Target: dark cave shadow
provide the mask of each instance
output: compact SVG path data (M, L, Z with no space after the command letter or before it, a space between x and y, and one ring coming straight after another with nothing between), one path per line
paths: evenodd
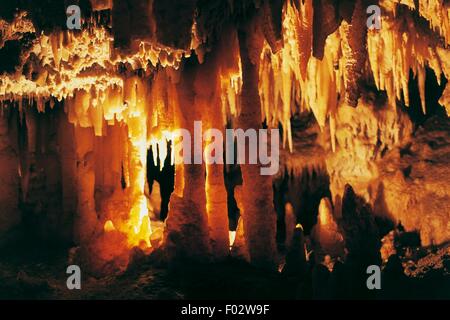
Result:
M273 183L274 205L277 215L277 242L280 249L282 249L286 238L285 209L285 205L289 202L293 207L296 218L296 222L302 225L305 235L309 235L312 229L317 222L318 210L320 202L323 198L329 198L331 202L330 178L324 167L317 170L308 170L308 168L304 168L298 177L288 173L286 169L284 174Z
M409 116L412 122L417 126L421 125L433 116L447 117L446 110L438 102L444 91L448 81L443 74L441 77L441 83L439 86L435 72L426 66L425 96L426 108L426 114L424 114L422 109L418 83L418 76L414 77L412 70L410 72L408 84L410 106L406 108L404 100L398 102L402 105L402 108Z
M374 216L380 232L380 237L382 237L388 233L395 228L395 218L388 209L385 198L385 190L384 183L380 182L378 186L376 198L374 202L373 209Z

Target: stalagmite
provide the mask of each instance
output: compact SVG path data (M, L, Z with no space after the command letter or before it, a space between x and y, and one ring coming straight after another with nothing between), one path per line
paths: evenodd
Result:
M344 240L333 217L333 211L330 200L327 198L323 198L320 203L319 207L318 220L312 231L312 238L316 244L316 258L323 259L327 255L334 257L344 257Z
M285 206L285 228L286 232L285 245L287 250L289 250L291 246L293 239L294 231L297 224L297 218L296 218L293 206L288 201Z
M382 243L382 247L380 248L380 252L382 260L386 264L390 256L397 254L397 252L395 246L395 233L394 231L390 231L387 235L383 237L381 241Z
M303 227L301 225L297 225L294 231L292 245L286 256L286 264L283 269L283 273L290 275L296 275L302 277L304 276L307 270L307 263L305 247L305 239Z
M152 186L151 189L151 193L149 199L150 204L153 211L153 213L156 217L160 218L161 208L161 199L160 184L156 181L154 181Z
M381 262L380 250L381 244L379 240L378 227L375 223L374 217L369 206L367 206L362 198L356 195L353 189L350 185L346 185L342 202L342 217L341 224L345 241L345 246L348 253L347 258L354 263L359 264L365 267L369 264L377 264Z
M231 256L247 262L250 262L250 258L248 250L246 243L244 226L242 217L240 217L238 221L237 228L233 245L231 249Z

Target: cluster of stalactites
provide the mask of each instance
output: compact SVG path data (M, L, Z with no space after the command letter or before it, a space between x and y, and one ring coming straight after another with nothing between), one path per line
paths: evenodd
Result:
M420 16L427 20L430 28L444 38L446 44L450 44L450 4L445 0L423 0L419 1L409 0L381 0L380 3L386 9L392 11L395 16L398 17L397 12L398 7L397 4L403 5L414 11L418 12Z
M60 31L48 35L42 34L32 42L30 49L22 52L20 65L16 68L16 72L12 75L4 74L0 76L0 100L18 100L22 98L37 99L47 99L54 97L60 101L72 95L77 90L89 91L93 86L102 91L113 85L122 85L122 79L115 74L113 65L110 59L111 55L110 44L111 40L105 29L100 28L91 30L84 30L78 34L67 31Z
M343 105L356 107L361 93L360 83L371 79L371 72L378 90L387 92L390 106L395 108L396 100L402 101L409 107L409 97L408 86L410 71L418 78L422 108L426 113L425 96L425 76L427 67L433 70L440 84L442 74L449 78L449 50L436 38L439 33L448 44L450 10L445 8L442 1L420 1L419 14L429 21L432 30L426 27L414 18L412 11L406 10L396 17L393 9L401 6L416 9L413 4L402 0L399 5L393 1L382 1L381 29L367 30L366 24L367 18L363 1L357 1L350 22L344 20L336 30L326 37L323 50L323 58L314 53L314 38L319 36L313 32L314 7L311 1L300 1L298 6L288 1L284 7L283 30L283 44L281 50L274 54L267 42L261 56L259 85L263 111L263 116L272 127L281 123L284 130L284 142L292 150L290 119L294 112L306 109L311 110L322 129L328 121L334 150L335 144L336 109ZM449 110L450 88L447 87L439 103ZM333 26L323 26L331 31Z
M19 40L23 38L24 34L29 33L34 33L35 29L33 24L27 17L27 12L22 12L17 14L11 22L4 20L0 19L0 49L3 48L6 41L14 41Z
M390 104L394 105L396 99L404 102L406 106L410 105L408 86L410 70L418 80L419 91L422 109L426 114L425 84L426 78L426 68L430 68L435 74L440 85L442 73L448 79L450 75L449 50L445 48L448 44L450 9L445 9L442 5L442 1L421 1L419 13L429 21L431 27L444 37L446 44L443 44L431 30L416 22L412 11L405 11L399 16L395 11L396 5L390 6L388 0L382 3L387 3L380 30L370 31L368 39L368 48L370 64L377 89L386 91L390 100ZM449 111L449 94L450 88L447 87L439 103ZM414 4L405 3L410 8L415 9ZM440 28L435 27L436 21L440 21ZM432 6L431 2L437 4Z
M38 33L29 17L26 11L17 13L15 19L9 22L0 18L0 50L3 46L4 42L21 40L26 33L35 34L21 48L19 64L15 68L14 72L7 74L0 74L0 101L11 100L35 100L39 106L53 98L59 101L73 97L76 91L97 92L107 91L112 87L124 87L122 75L124 67L129 71L143 70L148 76L159 67L178 69L183 58L188 58L191 54L191 50L195 50L199 56L204 55L199 48L202 41L196 31L194 21L192 27L191 44L189 48L185 49L172 48L148 39L133 39L128 48L117 48L114 30L98 24L93 20L85 21L81 31L61 30L56 28L53 32ZM111 9L112 1L108 0L92 1L93 10L100 10Z
M335 13L333 2L305 0L301 1L286 1L283 7L281 41L275 41L270 37L266 37L259 64L259 88L262 110L262 120L272 127L283 126L283 144L292 151L293 147L290 120L293 113L304 110L311 110L322 130L329 123L333 148L337 109L341 105L357 106L359 97L361 81L373 78L377 88L387 92L392 107L398 99L409 105L408 85L410 69L418 78L422 107L425 112L425 70L427 66L434 71L439 82L443 73L446 78L450 78L449 52L446 46L449 42L449 8L444 6L444 1L421 1L417 9L415 1L401 0L384 0L379 3L382 8L381 30L366 30L365 0L357 0L350 17L344 20L331 17L322 26L313 17ZM39 110L44 111L45 101L68 99L67 110L71 113L70 120L82 126L95 126L97 135L101 134L102 127L99 120L102 114L105 121L126 120L130 111L124 96L131 80L123 74L123 65L128 70L144 70L145 78L159 79L157 74L182 72L180 68L182 61L195 51L200 63L204 63L205 55L204 42L194 18L192 25L189 49L175 49L144 39L134 38L127 50L115 48L115 40L107 28L97 26L75 33L68 31L56 31L48 35L41 34L34 40L30 49L22 54L21 63L14 75L0 75L0 100L13 100L36 101ZM220 70L222 110L228 120L241 112L239 98L242 85L242 69L236 44L230 44L231 67ZM0 28L11 40L32 29L32 23L23 15L19 15L13 22ZM152 116L154 127L158 119L164 122L162 114L168 115L168 99L159 97L157 101L164 101L164 107L157 116ZM111 9L112 1L92 1L94 10ZM448 85L439 102L448 109L450 98L450 88ZM416 20L415 11L428 22L428 26ZM80 101L74 104L84 106L75 112L70 104L75 100ZM160 66L168 71L156 71ZM400 12L399 8L411 9Z
M313 56L313 10L312 1L305 1L300 3L298 8L289 1L284 8L283 31L283 45L280 51L273 53L267 43L261 55L259 91L262 103L263 114L269 125L276 126L281 122L284 132L284 146L288 145L291 152L293 148L290 123L291 115L297 111L306 110L312 110L319 124L323 128L329 114L333 114L337 106L338 101L337 97L342 87L342 68L335 69L336 64L342 64L341 45L339 30L328 37L325 44L324 56L321 60Z

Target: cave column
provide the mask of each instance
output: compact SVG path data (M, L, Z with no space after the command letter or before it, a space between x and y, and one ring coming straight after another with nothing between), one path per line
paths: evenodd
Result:
M150 222L148 214L147 199L145 196L145 189L147 158L147 133L146 129L147 123L146 117L142 114L141 116L130 118L128 122L129 134L129 145L128 149L129 163L130 191L131 209L129 223L130 230L129 234L129 238L130 245L140 245L143 240L145 245L150 247L150 235L151 231Z
M97 224L97 214L95 210L94 192L95 186L95 170L94 147L94 133L92 128L82 128L76 125L75 129L76 159L77 166L76 170L77 184L77 212L75 216L74 226L75 230L74 235L75 241L80 244L87 244L93 235Z
M151 228L148 213L148 208L147 199L145 193L147 158L147 94L148 90L147 83L140 77L135 76L125 80L124 96L124 100L127 104L129 109L128 128L128 153L129 175L129 192L131 207L128 223L128 241L130 246L140 246L144 248L150 247L150 242Z
M247 246L252 264L266 268L274 268L276 257L276 216L273 204L272 177L261 175L260 170L261 166L245 164L241 166L243 185L241 190L242 208L241 208ZM243 83L241 95L241 112L238 118L238 128L245 130L252 128L261 130L261 105L258 88L258 66L264 39L256 17L253 20L239 30L239 40L242 68Z
M61 182L62 210L60 218L61 226L61 234L63 234L64 238L72 240L73 234L73 228L72 219L75 215L77 210L77 161L75 139L75 129L73 125L69 123L66 113L61 109L58 114L58 129L57 142L60 147L59 158L61 165ZM66 104L73 103L70 99L66 100Z
M26 145L22 152L21 158L23 158L21 161L21 199L24 203L32 205L33 201L28 198L28 195L31 194L31 198L33 198L33 193L36 191L33 183L36 179L36 175L40 172L40 168L37 167L36 158L37 139L38 131L38 119L36 113L32 105L24 105L23 108L24 123L26 128Z
M218 154L217 145L223 145L223 139L219 139L211 130L212 136L208 137L204 137L205 143L204 161L206 165L206 183L205 187L206 197L206 209L208 218L209 232L211 243L212 254L214 258L219 260L228 256L229 252L229 234L227 200L227 194L224 182L224 174L223 155ZM216 54L212 53L207 61L198 67L195 83L195 100L196 108L204 114L203 129L205 135L210 129L216 133L220 132L223 138L225 125L224 116L221 107L220 95L217 94L220 90L218 78L219 70L218 66L220 62ZM218 50L226 50L219 46Z
M15 149L11 142L9 134L8 121L7 113L4 110L0 116L0 192L0 205L1 209L0 214L0 244L5 234L20 222L20 213L18 208L19 190L19 177L17 169L19 162Z
M206 210L205 177L205 164L194 164L194 160L195 148L191 148L191 164L184 163L177 166L175 184L175 193L171 196L169 212L166 222L166 233L165 238L167 253L170 260L182 258L200 261L207 259L210 252L210 246L208 230L208 222ZM194 133L194 121L198 121L202 120L202 112L204 112L196 101L193 84L195 80L195 71L196 66L190 65L186 65L176 86L177 96L177 100L179 104L179 109L175 113L175 123L177 127L189 130L191 140L189 146L193 145ZM204 147L202 146L196 150L201 153ZM174 157L181 157L177 153Z
M208 164L206 168L207 173L206 186L206 195L208 220L213 256L217 259L222 259L228 256L229 250L229 234L227 198L227 194L224 182L224 168L223 164Z

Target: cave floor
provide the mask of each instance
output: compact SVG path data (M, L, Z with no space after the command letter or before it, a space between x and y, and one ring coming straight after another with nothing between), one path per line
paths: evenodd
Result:
M82 290L68 290L66 284L67 277L66 270L67 266L68 248L55 246L55 242L50 243L33 243L32 247L29 241L16 241L13 246L5 246L0 251L0 299L12 300L21 299L80 300L112 299L125 300L132 299L147 300L199 299L216 300L225 299L241 300L252 299L275 300L310 299L313 295L311 286L306 285L297 278L279 273L258 270L245 263L229 259L221 263L184 266L180 268L169 268L148 258L132 264L125 273L98 278L82 274ZM440 248L432 248L427 256L416 262L409 261L408 270L414 270L412 277L405 277L402 281L386 283L389 292L381 291L375 295L354 295L350 298L399 299L409 298L434 299L450 299L450 243Z
M252 298L265 299L287 299L295 297L295 284L289 283L288 279L277 273L269 273L255 269L244 263L236 261L228 261L218 264L199 265L170 270L166 267L147 259L131 265L125 273L98 278L82 274L82 290L68 290L66 284L68 275L66 274L68 251L67 247L60 247L43 243L30 245L24 241L3 248L0 252L0 299L39 299L61 300L72 299L117 299L121 300L134 299L154 299L161 300L184 299L248 299Z

